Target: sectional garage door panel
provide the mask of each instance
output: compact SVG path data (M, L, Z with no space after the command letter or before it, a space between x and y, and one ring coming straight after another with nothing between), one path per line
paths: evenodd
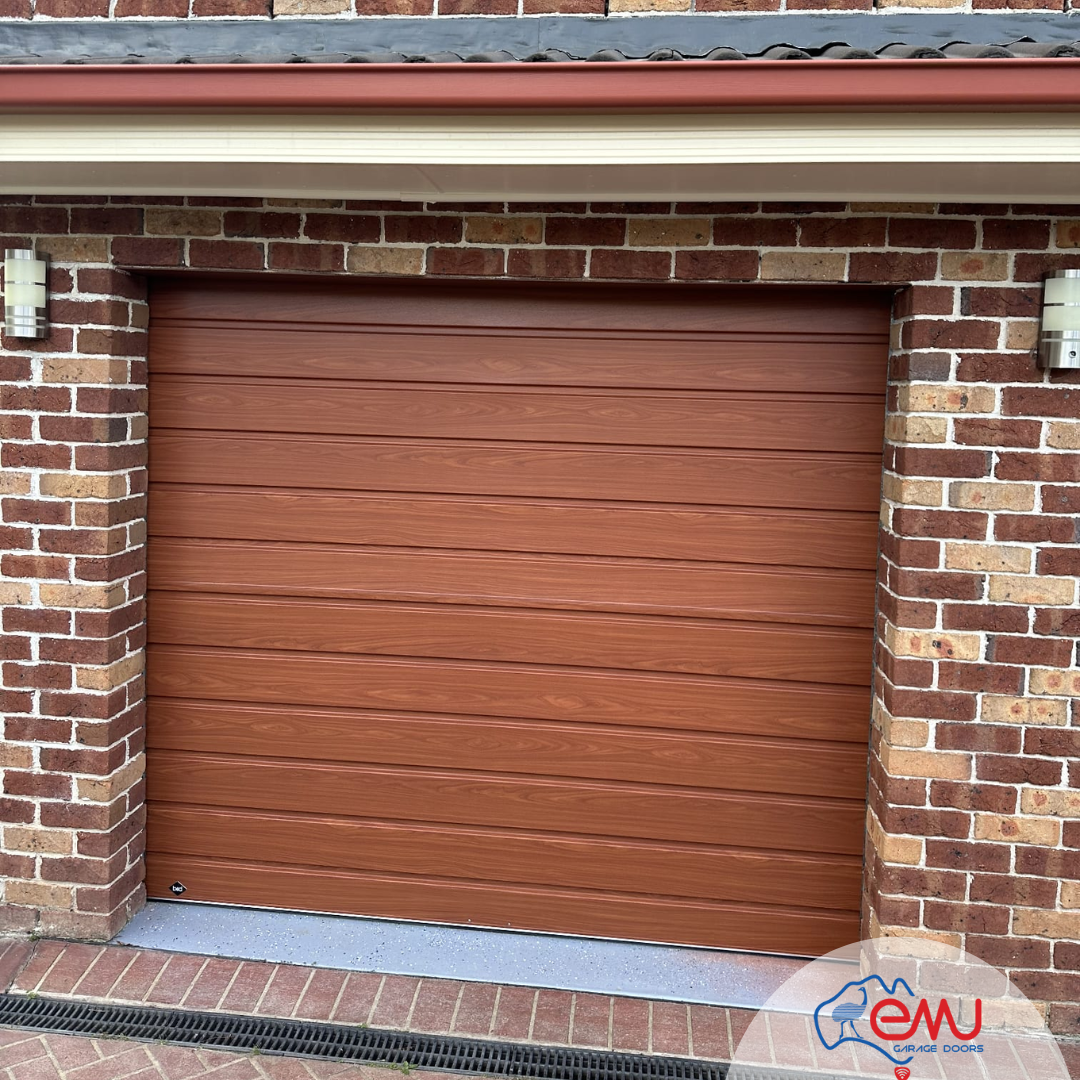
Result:
M876 533L888 315L882 294L823 290L595 289L238 284L209 286L176 282L157 287L151 333L149 890L159 896L180 879L185 898L813 954L857 938L865 790Z

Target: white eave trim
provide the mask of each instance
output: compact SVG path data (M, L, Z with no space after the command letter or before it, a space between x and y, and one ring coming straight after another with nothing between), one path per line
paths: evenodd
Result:
M0 190L7 193L155 195L245 195L279 197L443 199L687 199L968 200L1015 202L1080 202L1080 114L1026 113L493 116L315 116L302 115L0 116Z

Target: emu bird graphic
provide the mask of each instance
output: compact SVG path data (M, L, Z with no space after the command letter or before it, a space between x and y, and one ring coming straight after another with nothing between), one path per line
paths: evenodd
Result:
M867 1003L867 995L865 987L859 987L862 998L861 1003L843 1002L837 1004L831 1014L831 1019L841 1025L840 1031L842 1039L845 1035L845 1025L849 1026L850 1030L847 1034L847 1038L862 1039L854 1025L854 1021L862 1019Z

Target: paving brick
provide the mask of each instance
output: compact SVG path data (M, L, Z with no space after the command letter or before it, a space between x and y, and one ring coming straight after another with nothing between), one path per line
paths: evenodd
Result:
M453 1025L453 1031L460 1034L487 1036L491 1030L497 993L495 985L479 983L466 983L463 987Z
M350 973L331 1019L336 1023L354 1024L367 1023L373 1006L383 980L383 976L369 973Z
M690 1005L690 1025L693 1056L699 1058L729 1060L731 1053L728 1028L728 1014L726 1009L699 1005Z
M538 1042L565 1045L569 1038L572 994L565 991L539 990L537 996L531 1039Z
M111 997L116 1000L142 1001L169 959L169 954L149 951L140 951L123 975L118 979L111 992Z
M72 990L102 953L102 947L77 944L69 944L60 958L38 987L40 992L46 994L67 994Z
M454 980L425 979L421 980L409 1024L410 1030L438 1033L449 1032L459 997L465 985Z
M322 969L316 969L294 1013L298 1019L325 1020L329 1019L347 978L347 972Z
M274 964L243 962L220 1006L223 1011L242 1013L253 1013L269 982L274 970Z
M145 998L146 1002L163 1005L178 1005L187 993L207 962L205 957L179 954L171 957L167 965Z
M67 1072L65 1077L71 1080L113 1080L117 1077L126 1077L149 1064L148 1050L142 1046L132 1046L128 1043L125 1050L100 1061L90 1063Z
M13 985L13 989L24 991L36 990L40 982L65 951L65 943L45 940L37 943L33 956L15 979Z
M290 965L283 965L276 968L264 996L256 1011L260 1015L283 1017L292 1016L313 974L313 968Z
M220 1007L221 1000L241 965L240 961L221 958L211 958L193 983L181 1003L184 1008L195 1010L214 1010Z
M654 1053L686 1056L689 1052L688 1006L682 1003L660 1001L652 1003L651 1038L651 1048Z
M47 1050L45 1046L40 1040L33 1038L24 1038L4 1045L0 1046L0 1069L7 1069L24 1062L39 1060L47 1057Z
M609 1048L611 1044L611 1021L612 999L605 995L579 993L574 995L573 1021L570 1041L573 1045L603 1048Z
M650 1018L650 1006L647 1000L627 998L614 998L612 1024L612 1048L617 1050L647 1052L649 1048Z
M6 942L0 942L0 992L5 992L16 975L25 965L33 954L33 947L31 943L23 940L10 940Z
M47 1040L48 1050L62 1071L75 1068L101 1060L101 1056L98 1052L92 1040L74 1036L50 1035Z
M38 1058L31 1061L25 1061L10 1068L7 1074L12 1080L63 1080L63 1076L80 1076L80 1070L74 1070L63 1074L50 1058ZM87 1069L93 1068L88 1065Z
M387 975L384 980L371 1019L371 1025L378 1027L406 1028L420 982L417 978L395 975Z
M510 986L503 986L500 991L492 1033L495 1038L517 1041L528 1039L530 1030L537 991L529 988Z

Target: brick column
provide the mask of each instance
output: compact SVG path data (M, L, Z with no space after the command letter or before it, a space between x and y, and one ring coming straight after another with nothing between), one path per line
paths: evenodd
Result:
M1008 970L1013 983L1039 1003L1055 1031L1074 1033L1080 1028L1080 947L1064 940L1080 937L1080 832L1074 818L1080 815L1078 754L1080 676L1076 673L1077 520L1080 467L1080 417L1080 377L1041 374L1032 362L1043 273L1061 257L976 251L975 235L959 238L966 250L942 253L939 281L910 288L899 299L890 389L883 494L879 632L868 817L867 934L905 933L937 938ZM988 219L981 222L982 246L1048 247L1049 223Z
M0 868L3 884L0 930L34 930L45 935L105 939L117 931L142 901L143 698L146 379L145 351L147 310L143 283L118 270L56 263L50 276L52 332L43 342L3 338L0 354L0 435L2 439L0 555L3 644L2 686L3 728ZM26 207L13 214L27 230L56 228L67 209ZM61 238L54 247L60 255L69 241Z

